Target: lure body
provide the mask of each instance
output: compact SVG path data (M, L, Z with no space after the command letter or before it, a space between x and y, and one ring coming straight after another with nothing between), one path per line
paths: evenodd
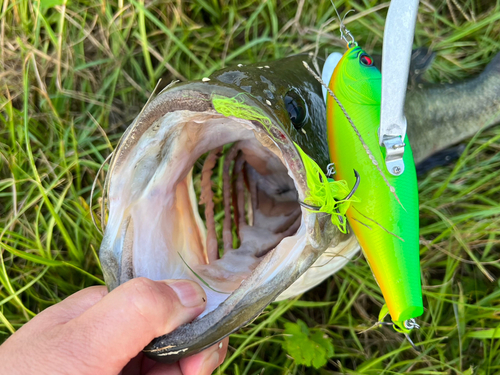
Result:
M423 307L420 276L419 249L419 227L418 194L416 175L412 152L407 138L404 156L405 172L396 178L385 169L384 156L378 142L378 130L380 119L381 85L381 72L373 65L373 61L359 46L350 46L337 65L330 81L329 87L335 94L358 130L358 135L335 100L329 94L327 101L327 127L330 156L336 167L335 180L346 180L349 186L353 186L355 182L353 168L361 175L361 182L356 195L360 202L353 202L346 214L350 225L360 244L383 294L393 321L403 329L405 320L417 317L423 313ZM370 158L365 147L358 136L360 135L373 156ZM379 165L378 169L372 159Z

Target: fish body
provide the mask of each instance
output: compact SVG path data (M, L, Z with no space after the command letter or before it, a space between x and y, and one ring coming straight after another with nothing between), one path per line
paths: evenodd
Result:
M492 60L481 74L476 77L460 82L441 84L425 84L417 86L407 92L405 104L405 115L408 121L407 133L412 145L415 161L417 165L433 154L474 135L478 130L499 122L500 118L500 52Z
M326 109L320 84L305 69L302 62L313 63L308 55L296 55L273 62L226 68L211 75L208 80L181 83L167 88L148 103L126 131L114 152L105 183L108 218L100 251L100 258L107 287L112 289L134 277L144 276L153 279L191 279L199 283L207 293L207 309L200 317L168 334L157 338L144 351L157 361L171 362L203 350L253 320L271 301L295 296L318 284L347 264L359 252L359 244L353 233L343 234L332 222L330 214L311 212L299 206L307 197L309 189L305 167L296 145L325 172L330 160L325 123ZM204 214L227 215L213 209L210 187L214 163L221 145L229 149L223 156L233 162L219 164L222 175L229 177L229 184L220 183L232 203L227 216L237 223L240 245L234 247L231 241L224 241L223 257L219 255L218 239L214 238L213 217L200 217L199 206L205 205ZM424 88L418 96L408 95L406 105L417 108L428 118L442 118L446 108L436 107L426 97ZM488 124L482 121L455 122L457 132L438 145L439 149L446 148ZM413 148L426 140L426 134L440 123L429 121L419 126L419 131L409 136ZM440 92L449 107L456 106L456 94L452 87ZM498 74L491 74L475 85L493 90L491 83L498 79ZM238 196L241 190L252 197L249 210ZM490 100L489 112L500 111L500 103ZM225 165L234 171L234 185L226 172ZM417 120L408 115L409 131ZM232 103L229 110L221 110L221 104ZM419 161L426 150L413 153ZM192 271L203 278L214 290L207 287ZM470 89L466 82L459 89L466 92ZM474 100L470 99L469 111L474 112ZM197 196L194 184L205 194ZM203 164L201 170L192 167L199 162ZM231 239L230 227L224 233ZM248 215L243 218L240 208Z
M378 143L378 131L380 119L381 85L381 74L371 58L359 46L351 46L345 53L337 65L330 81L329 88L334 92L343 108L330 95L327 100L327 127L331 161L335 163L336 179L346 180L349 186L354 186L355 180L353 170L357 171L362 179L355 194L359 201L352 204L347 213L350 225L358 240L384 296L393 320L400 323L423 314L423 306L420 277L418 188L415 167L411 148L407 147L404 155L405 171L401 176L392 176L385 167L383 152ZM346 114L351 118L355 128L347 118ZM409 146L408 137L404 142Z

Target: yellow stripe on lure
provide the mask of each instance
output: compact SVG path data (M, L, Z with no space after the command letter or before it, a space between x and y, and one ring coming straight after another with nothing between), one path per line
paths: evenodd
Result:
M328 141L331 159L336 169L335 180L347 180L349 187L354 185L353 169L359 172L362 180L356 193L359 202L353 202L346 215L368 261L374 275L381 289L393 322L404 330L406 321L421 315L423 310L420 274L419 251L419 221L417 179L412 153L407 139L404 157L405 171L402 175L395 177L386 170L382 150L378 142L378 129L380 121L381 86L381 73L374 65L371 57L352 42L336 67L329 83L329 87L337 97L344 109L340 107L330 94L327 99L327 117ZM345 113L350 117L357 131L353 127Z

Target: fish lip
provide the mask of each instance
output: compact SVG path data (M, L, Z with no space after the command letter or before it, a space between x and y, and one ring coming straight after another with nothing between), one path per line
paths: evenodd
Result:
M313 237L319 238L320 242L312 241L304 247L297 261L281 270L281 272L272 279L281 281L278 289L275 283L268 282L257 288L254 287L254 279L257 272L253 272L251 276L243 281L240 287L234 291L231 295L214 310L201 318L181 326L172 332L154 339L143 351L145 355L159 362L168 363L176 362L180 359L197 353L215 344L240 328L254 320L262 311L301 276L319 257L329 246L336 246L343 242L352 241L352 236L341 234L332 223L330 214L321 213L309 213L306 217L307 237L308 241ZM258 299L250 300L246 299L250 288L253 295L257 295ZM274 251L270 251L265 257L270 257L274 255ZM260 264L265 264L264 258ZM255 308L256 304L259 308Z
M257 317L261 311L304 273L327 248L343 241L346 237L332 224L330 215L323 213L315 213L302 209L302 224L299 230L305 244L293 265L284 267L268 281L256 288L253 283L260 274L256 271L272 261L264 258L257 268L229 297L214 310L193 322L183 325L170 333L154 339L144 350L145 355L160 362L170 363L198 352L216 343ZM169 112L180 110L188 110L196 112L215 111L211 98L215 94L231 98L246 91L212 82L195 82L177 85L161 93L146 106L126 132L116 149L117 153L109 168L108 177L120 165L129 150L136 144L143 133L159 118ZM282 124L270 108L256 98L246 94L246 104L260 108L271 120L272 126L269 130L256 121L252 121L268 138L272 132L279 137L284 134L285 138L278 147L282 154L288 172L293 174L293 179L300 199L304 200L307 189L306 175L302 161L293 143L286 133ZM119 277L114 279L105 271L106 284L112 289L120 284ZM278 256L275 248L264 257ZM101 257L103 257L103 246L101 246Z

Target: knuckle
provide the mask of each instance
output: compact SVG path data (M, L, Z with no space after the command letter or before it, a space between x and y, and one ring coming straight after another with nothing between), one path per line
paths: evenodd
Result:
M169 293L169 287L162 288L158 283L146 278L141 277L132 280L123 285L129 284L127 287L127 298L132 307L142 318L149 319L153 313L154 314L165 309L166 304L172 302L172 293Z

